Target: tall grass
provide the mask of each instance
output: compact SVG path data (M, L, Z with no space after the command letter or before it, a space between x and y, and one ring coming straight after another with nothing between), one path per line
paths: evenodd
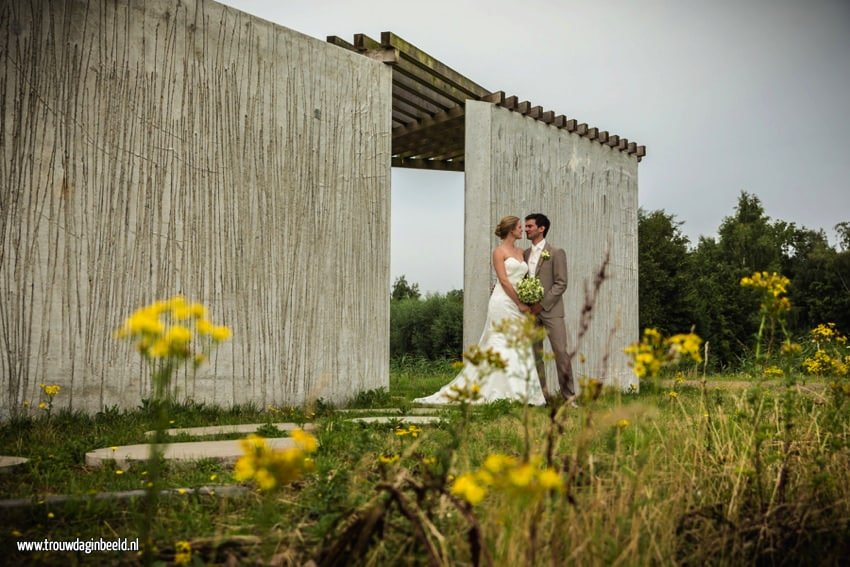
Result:
M639 395L605 394L561 415L552 455L566 480L563 490L536 503L494 490L472 510L480 523L483 544L494 564L576 565L659 564L839 564L850 552L850 408L842 389L810 390L790 384L730 390L675 386L676 397L662 386L643 388ZM425 428L420 439L399 438L387 425L364 425L348 421L343 415L329 410L318 419L320 448L316 456L316 474L269 497L170 496L162 501L154 536L164 560L176 540L226 540L237 535L257 535L260 541L232 552L246 562L276 558L283 564L301 564L322 554L348 524L352 512L373 497L388 471L378 458L381 454L403 454L401 464L418 474L422 461L456 440L452 422ZM86 450L126 442L141 442L152 418L144 410L88 416L61 413L48 420L20 420L0 426L0 439L5 449L34 459L19 475L0 475L0 493L6 497L33 496L34 506L8 513L0 543L14 561L33 562L34 556L14 554L14 540L136 537L140 508L137 502L81 502L47 507L36 502L47 493L65 492L84 496L88 491L139 488L144 480L144 465L135 465L119 476L113 468L88 469L81 458ZM456 476L480 466L489 453L523 454L523 407L502 402L474 410L449 471ZM409 522L390 516L362 561L375 565L424 562L426 555ZM442 535L452 563L472 562L468 525L455 508L438 498L429 520ZM167 468L163 483L170 488L233 483L230 468L208 462ZM228 410L188 406L172 415L176 425L267 421L268 415L253 408ZM534 453L545 454L553 415L547 408L531 408L528 421ZM104 554L77 558L84 562L132 562L138 558ZM406 396L429 394L436 386L419 377ZM40 557L46 563L64 564L71 560L67 553ZM445 366L443 375L434 369L435 380L448 381L455 371ZM209 550L198 559L212 562L215 553Z

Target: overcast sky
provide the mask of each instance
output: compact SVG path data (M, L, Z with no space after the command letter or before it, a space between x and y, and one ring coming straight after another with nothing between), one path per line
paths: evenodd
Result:
M770 217L825 231L834 245L834 225L850 217L850 0L638 0L501 1L435 0L412 2L377 0L225 0L225 4L320 39L336 34L351 42L354 33L365 33L378 40L382 31L392 31L491 91L499 90L647 146L647 155L639 165L639 204L647 210L664 209L684 222L682 231L695 243L700 235L714 236L723 217L731 215L741 190L758 195ZM392 169L392 279L403 273L424 291L443 291L462 287L463 253L463 174Z

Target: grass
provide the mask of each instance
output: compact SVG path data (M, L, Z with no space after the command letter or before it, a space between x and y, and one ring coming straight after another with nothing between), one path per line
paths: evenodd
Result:
M482 543L497 564L740 564L840 563L850 552L850 403L839 389L803 389L791 384L753 382L749 388L724 389L722 376L711 376L707 393L695 386L670 382L644 385L639 396L607 392L558 417L552 463L566 480L563 492L534 502L494 489L480 505L470 509L481 525ZM554 422L550 410L501 403L477 408L464 426L457 412L447 412L445 423L427 427L420 438L397 437L388 426L356 424L329 408L260 410L250 406L224 409L192 404L175 407L171 427L296 420L316 411L320 446L314 475L270 495L251 492L241 497L182 495L165 498L153 532L163 561L172 558L175 541L192 540L199 561L225 561L228 554L245 563L275 559L279 565L302 564L331 547L355 517L351 513L375 499L375 486L391 481L404 471L423 482L442 473L457 475L476 469L490 453L523 454L526 416L534 453L543 455ZM94 416L59 412L50 419L18 420L0 426L3 451L32 459L18 474L0 475L0 497L34 497L34 506L6 511L0 545L14 563L124 563L138 560L133 554L19 554L14 550L17 539L137 538L143 512L139 501L112 502L87 500L52 506L36 503L45 495L138 489L145 483L145 465L134 465L119 475L115 468L92 469L83 465L86 450L143 441L153 416L145 408L135 411L110 410ZM390 392L372 391L354 402L361 407L407 407L412 398L430 393L455 376L451 365L407 361L393 363ZM360 558L367 564L422 564L427 556L411 522L400 513L386 514L379 537L370 540ZM426 494L420 504L443 539L451 563L472 562L469 526L457 509ZM174 488L234 484L231 469L212 462L167 467L164 485ZM457 440L462 441L447 470L429 471L424 459L439 456ZM397 464L380 465L379 454L402 454Z

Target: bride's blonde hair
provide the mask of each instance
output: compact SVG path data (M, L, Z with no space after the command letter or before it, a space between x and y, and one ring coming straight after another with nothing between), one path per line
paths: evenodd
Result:
M511 215L502 218L498 224L494 232L500 239L504 239L516 226L519 221L520 221L519 217Z

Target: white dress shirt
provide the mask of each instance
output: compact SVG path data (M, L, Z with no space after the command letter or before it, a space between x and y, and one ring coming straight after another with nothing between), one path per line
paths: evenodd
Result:
M534 275L542 252L544 250L546 243L545 239L542 239L541 241L531 247L531 251L529 255L528 266L529 264L529 274Z

